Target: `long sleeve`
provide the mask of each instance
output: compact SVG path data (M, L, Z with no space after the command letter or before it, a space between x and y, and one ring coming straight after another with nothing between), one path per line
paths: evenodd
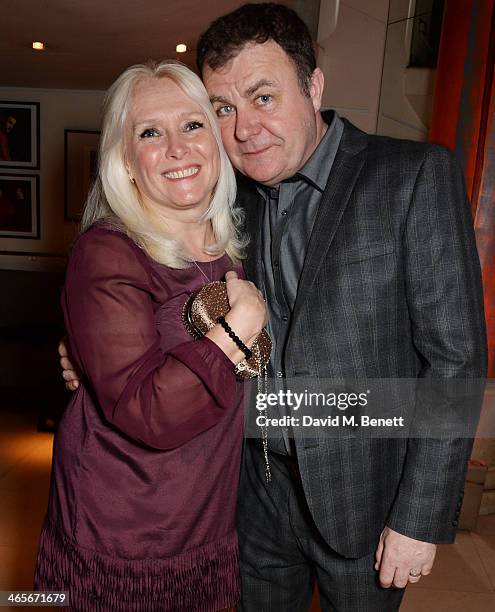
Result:
M460 170L453 156L440 147L429 147L418 175L404 235L407 251L407 299L413 331L413 342L422 362L416 411L415 434L409 439L407 456L398 494L388 521L390 527L413 538L435 542L448 542L453 540L462 497L466 469L478 414L481 385L475 381L485 378L487 355L481 277L469 207ZM439 438L431 426L430 415L444 415L445 432ZM468 379L466 401L462 401L462 381L453 379ZM456 424L451 435L446 434L451 424Z
M176 447L215 425L227 410L235 409L236 401L236 382L232 364L221 350L207 338L187 341L166 352L161 349L159 335L155 321L155 312L167 296L167 289L155 274L146 255L123 233L103 229L91 229L78 240L71 255L62 300L62 304L72 352L85 378L84 386L109 422L131 438L153 448L168 449Z

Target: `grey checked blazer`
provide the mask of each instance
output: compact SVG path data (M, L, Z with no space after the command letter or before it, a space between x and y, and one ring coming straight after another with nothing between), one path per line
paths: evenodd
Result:
M452 154L438 146L367 135L345 120L344 133L324 191L307 252L285 352L285 375L325 378L484 378L487 356L481 278L469 206L460 170ZM350 434L336 439L306 439L296 434L297 457L307 503L321 535L334 550L347 557L358 557L372 552L385 525L415 539L439 543L453 542L461 502L467 461L473 442L469 439L364 439ZM262 287L261 236L262 200L250 180L239 177L238 203L246 214L246 227L251 239L245 270L248 278Z

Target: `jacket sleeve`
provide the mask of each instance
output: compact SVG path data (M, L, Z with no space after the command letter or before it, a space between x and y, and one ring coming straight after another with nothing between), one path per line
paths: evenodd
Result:
M145 445L158 449L170 449L180 445L216 424L227 410L234 409L237 404L237 389L232 363L218 347L208 339L186 341L165 353L161 348L154 313L158 305L157 296L166 299L166 288L159 284L144 253L126 235L106 230L90 230L77 241L70 259L62 302L72 353L84 375L84 388L79 392L89 392L109 422L131 438Z
M453 542L462 500L465 476L482 395L482 380L486 375L487 352L481 276L470 210L461 173L453 155L443 148L431 145L427 150L417 177L410 205L404 236L406 252L406 291L415 348L422 362L412 435L409 439L405 465L397 496L387 523L393 529L415 539L439 543ZM439 414L444 420L439 429L431 426L439 422Z

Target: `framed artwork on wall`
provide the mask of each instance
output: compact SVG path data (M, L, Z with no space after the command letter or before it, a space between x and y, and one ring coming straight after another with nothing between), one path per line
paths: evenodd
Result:
M40 239L39 188L39 176L26 174L16 175L0 174L0 238L13 238Z
M96 131L89 131L64 129L65 173L65 220L76 221L80 220L83 207L90 188L97 174L98 152L100 132Z
M39 149L40 145L39 138L39 123L40 107L38 102L0 101L0 169L39 169Z

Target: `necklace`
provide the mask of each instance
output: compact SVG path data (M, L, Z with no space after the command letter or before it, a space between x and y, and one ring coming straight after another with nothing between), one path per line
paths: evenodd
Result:
M198 264L196 260L192 259L191 260L191 261L201 273L208 283L211 283L212 281L213 272L212 267L212 263L211 259L209 262L210 266L210 277L208 277L204 271ZM208 236L208 229L212 231L211 227L211 223L206 230L206 232L204 238L203 249L205 249L207 234ZM202 262L205 263L207 262Z
M211 276L212 278L212 261L209 262L210 266L210 279L203 270L194 259L192 262L201 273L207 281L209 283L213 282L212 281Z

